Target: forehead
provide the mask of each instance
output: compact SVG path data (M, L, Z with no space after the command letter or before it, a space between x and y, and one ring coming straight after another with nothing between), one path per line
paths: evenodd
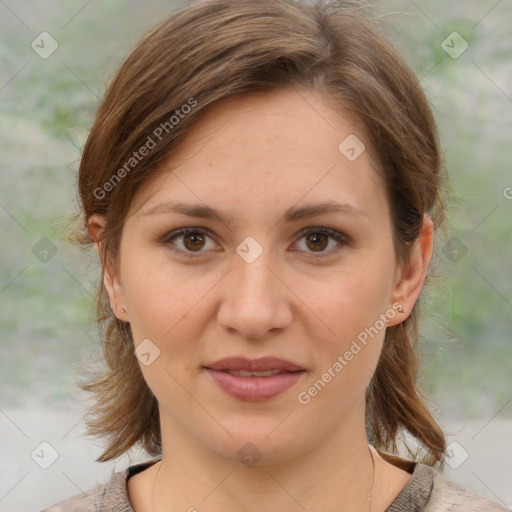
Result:
M189 130L167 162L140 187L133 201L132 210L144 209L164 199L190 200L225 209L242 207L256 217L262 215L262 209L284 208L302 200L315 201L332 199L351 203L360 208L371 199L377 208L386 207L383 182L376 171L377 165L371 155L360 125L347 115L335 110L318 94L307 91L297 91L292 89L255 94L226 100L209 108Z

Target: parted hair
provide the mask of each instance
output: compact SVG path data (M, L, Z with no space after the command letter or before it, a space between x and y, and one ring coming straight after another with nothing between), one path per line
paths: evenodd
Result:
M87 227L92 215L102 215L106 224L100 237L102 274L96 297L96 316L106 364L105 370L83 385L95 398L86 421L91 435L105 437L108 443L99 461L114 459L138 444L153 456L162 453L158 403L144 379L136 356L129 323L121 322L112 312L102 278L107 265L117 268L123 224L136 189L169 158L197 119L211 106L231 97L288 88L316 91L336 110L351 114L363 127L366 141L378 158L390 205L396 254L400 261L406 264L411 248L419 237L424 215L429 215L437 229L445 217L441 197L444 173L435 118L416 76L389 40L378 19L359 3L297 0L211 0L194 2L179 10L149 31L130 53L109 84L84 147L78 175L79 211L75 216L75 241L91 245ZM412 435L421 447L422 461L431 465L442 464L446 441L417 385L418 363L417 347L419 311L417 305L403 323L387 328L380 358L366 393L366 425L368 438L380 451L398 455L398 443L404 433ZM154 143L142 158L137 150L150 142ZM137 151L140 158L131 161Z

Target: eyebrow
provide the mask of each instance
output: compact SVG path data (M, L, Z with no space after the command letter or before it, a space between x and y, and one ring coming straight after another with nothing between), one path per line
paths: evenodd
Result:
M334 201L326 201L316 204L312 204L299 207L291 207L287 209L282 218L286 222L290 223L301 219L313 217L328 213L339 212L347 214L367 217L367 214L358 208L347 203L341 203ZM179 213L192 217L207 219L217 219L226 225L231 219L226 217L218 211L209 207L204 204L190 204L179 202L171 201L153 206L146 211L142 212L142 216L147 216L160 214Z

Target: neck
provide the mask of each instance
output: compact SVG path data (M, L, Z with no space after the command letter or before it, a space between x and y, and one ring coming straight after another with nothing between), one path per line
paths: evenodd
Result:
M245 465L235 458L229 459L213 452L200 443L176 429L168 430L169 436L163 435L163 445L162 460L155 472L152 491L153 512L166 509L187 510L207 510L211 512L223 512L243 510L249 512L263 510L281 512L296 511L298 506L310 512L339 510L364 512L369 509L369 494L373 486L374 471L373 460L364 435L354 435L354 431L364 433L364 429L350 429L346 431L339 431L309 451L303 453L299 445L296 450L297 455L290 455L287 460L267 458L267 464ZM162 417L162 427L167 422Z

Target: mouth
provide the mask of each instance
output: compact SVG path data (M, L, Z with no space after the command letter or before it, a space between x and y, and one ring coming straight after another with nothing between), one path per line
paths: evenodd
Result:
M268 400L284 392L293 386L306 374L306 370L299 365L283 359L270 357L253 360L239 357L221 359L204 367L221 390L235 398L246 401L257 402Z

